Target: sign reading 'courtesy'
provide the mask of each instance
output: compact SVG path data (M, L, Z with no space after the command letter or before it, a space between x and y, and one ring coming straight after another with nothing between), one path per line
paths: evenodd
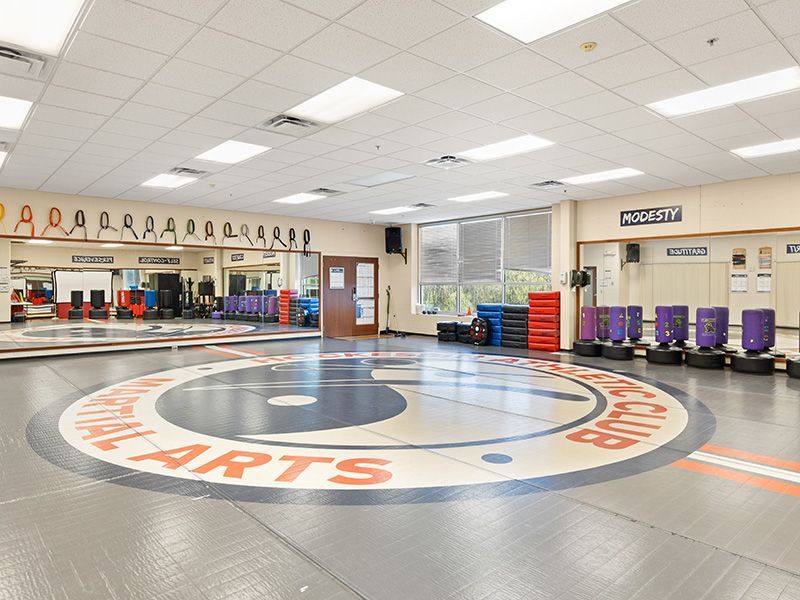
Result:
M679 248L667 248L667 256L674 257L685 257L704 256L708 256L708 247L681 247Z
M624 227L629 226L682 222L682 206L672 206L670 207L663 207L644 209L629 210L620 212L620 226Z

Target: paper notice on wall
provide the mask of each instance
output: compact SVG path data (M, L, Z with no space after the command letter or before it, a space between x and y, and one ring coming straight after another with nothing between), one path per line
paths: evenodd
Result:
M731 274L731 284L730 291L733 293L746 293L748 290L748 274Z
M329 267L329 285L330 289L344 289L345 277L345 271L343 267Z
M771 247L759 247L759 270L771 270L772 264L772 255L773 251Z
M373 263L357 263L357 298L373 298L375 294L374 265Z
M375 303L374 299L361 298L357 301L356 314L356 325L371 325L375 323Z
M9 294L11 290L10 285L10 271L9 267L0 267L0 293Z
M732 251L732 266L734 270L746 270L746 248L734 248Z
M762 293L771 293L771 287L772 275L767 273L759 273L757 276L757 292Z

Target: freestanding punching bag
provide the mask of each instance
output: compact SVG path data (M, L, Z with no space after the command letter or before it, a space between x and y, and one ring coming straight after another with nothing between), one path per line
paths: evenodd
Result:
M775 357L783 358L786 354L773 349L776 343L776 314L774 309L770 308L764 308L763 310L765 317L764 340L764 351Z
M643 334L643 310L642 306L634 305L629 305L627 308L627 334L630 341L636 344L642 340Z
M597 320L597 308L592 306L582 306L580 310L579 339L574 342L573 347L575 354L582 356L600 356L602 344L596 340Z
M678 365L682 364L683 351L679 348L671 345L674 340L673 329L673 311L671 306L656 306L655 331L656 329L656 344L650 345L646 350L646 355L647 361L660 364L667 364Z
M609 339L610 306L599 306L597 309L596 332L596 337L603 342Z
M68 313L68 319L74 320L77 319L83 319L83 290L71 290L70 295L71 303L71 307Z
M713 307L715 312L716 324L716 343L715 348L723 351L727 353L733 353L737 350L728 346L729 315L729 311L728 307Z
M634 357L634 346L625 341L627 332L626 321L626 308L623 306L611 306L609 313L609 335L610 341L603 344L602 349L602 356L609 359L616 360L632 360Z
M774 370L774 357L764 352L764 339L765 317L764 311L759 309L747 309L742 311L742 346L746 352L731 355L731 365L734 370L740 372L758 374L772 374Z
M695 367L711 369L720 369L725 367L725 352L716 348L716 311L712 308L698 308L696 312L696 339L697 347L686 351L685 358L687 365Z
M689 338L689 307L686 305L673 305L673 329L674 345L684 349L692 347L686 342Z
M789 377L796 378L800 378L800 356L794 356L786 360L786 370Z

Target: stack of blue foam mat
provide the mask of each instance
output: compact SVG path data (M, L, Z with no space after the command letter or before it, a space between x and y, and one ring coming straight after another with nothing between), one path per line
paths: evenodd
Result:
M300 297L299 299L298 316L303 315L302 319L297 320L297 324L301 324L304 326L315 327L319 326L319 298Z
M502 304L477 304L477 316L486 320L489 324L489 329L490 335L488 344L494 346L500 346L502 339Z
M300 308L305 310L311 314L315 314L319 312L319 298L311 298L301 297L299 300L299 304Z

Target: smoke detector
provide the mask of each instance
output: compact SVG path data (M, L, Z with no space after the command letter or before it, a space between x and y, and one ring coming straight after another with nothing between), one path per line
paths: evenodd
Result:
M445 169L457 168L472 162L468 160L450 155L446 155L441 157L429 160L424 163L429 166Z

